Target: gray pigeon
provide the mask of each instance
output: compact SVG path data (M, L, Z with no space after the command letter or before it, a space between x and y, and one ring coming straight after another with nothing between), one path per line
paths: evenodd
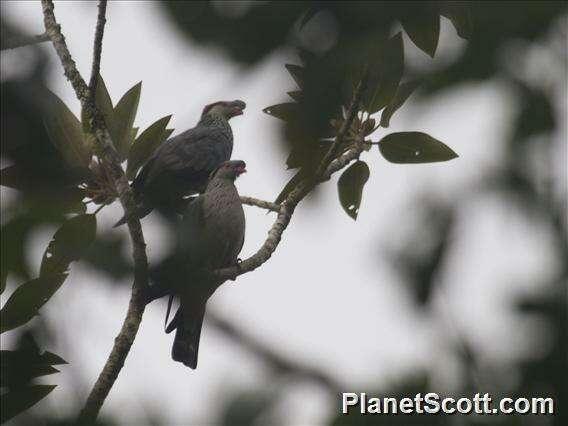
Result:
M137 205L137 214L140 219L150 213L155 207L167 212L176 211L183 202L182 197L203 192L211 173L222 163L230 159L233 147L233 136L229 121L232 117L243 114L246 105L242 100L216 102L206 106L203 110L201 118L195 127L171 138L160 146L142 168L132 183L134 193ZM125 216L114 225L119 226L127 222Z
M181 362L192 369L196 368L201 329L207 300L224 281L211 276L210 271L235 265L244 242L245 228L245 217L240 198L234 183L236 178L247 170L244 162L235 160L223 163L213 174L204 193L190 202L185 212L178 233L177 250L151 273L153 295L148 297L147 302L169 293L179 296L180 306L175 316L166 329L167 333L176 330L172 351L172 358L176 361Z

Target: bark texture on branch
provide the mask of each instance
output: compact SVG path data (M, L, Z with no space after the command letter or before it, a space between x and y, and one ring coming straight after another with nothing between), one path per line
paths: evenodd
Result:
M220 279L230 279L234 280L237 276L250 272L256 269L266 262L272 255L281 241L282 235L289 223L296 207L299 203L313 188L315 184L302 181L287 197L281 205L277 218L268 233L268 237L258 251L250 257L244 260L236 266L220 269L214 272ZM329 180L334 173L342 169L354 160L358 159L364 148L363 139L359 138L358 144L331 162L323 174L318 180L316 184Z
M144 310L140 288L148 285L148 265L143 234L139 221L133 213L136 207L129 183L123 171L109 133L90 95L90 91L76 67L54 14L54 6L52 0L42 0L43 15L46 32L54 47L63 67L65 75L72 85L94 133L96 153L102 165L113 179L119 199L128 218L128 227L133 247L134 273L134 284L127 314L119 334L116 338L112 351L99 377L96 382L80 415L80 423L94 422L123 365L138 330ZM95 46L99 45L99 49L95 48L93 70L97 72L100 63L106 4L99 7L99 14L95 37Z
M107 0L101 0L99 3L93 50L93 57L91 75L89 85L90 96L89 103L93 104L95 103L97 83L100 72L100 66L102 51L102 43L104 32L104 27L106 23L106 16Z
M45 42L50 40L49 36L45 33L31 36L25 35L13 36L2 40L1 49L3 51L36 44Z
M250 206L254 206L274 212L280 212L281 205L277 203L272 202L258 199L252 197L244 196L240 196L242 203Z
M214 272L220 279L234 279L238 276L256 269L268 260L272 255L281 241L282 235L289 224L295 209L302 199L319 183L329 180L332 175L346 166L352 161L358 158L365 148L363 135L359 135L353 146L340 156L334 160L334 152L341 146L348 131L357 113L366 81L364 76L355 91L344 122L339 131L332 145L319 166L314 179L301 181L287 196L280 206L276 220L270 229L266 240L256 253L235 266L221 269Z
M135 214L136 207L130 186L122 168L107 128L94 102L94 93L99 72L105 21L106 1L100 1L95 37L92 73L89 88L78 71L66 44L60 27L55 18L53 0L42 0L44 20L47 35L51 41L60 59L65 75L72 85L94 133L96 153L102 165L115 184L117 193L124 210L133 247L133 256L135 267L135 274L131 297L126 317L109 356L80 414L79 424L94 422L124 363L138 331L144 310L141 289L148 285L148 265L141 225ZM268 234L267 238L257 253L236 266L213 272L226 280L256 269L271 257L279 243L299 202L318 184L329 179L331 175L359 157L364 148L363 138L359 137L349 149L336 159L336 152L343 143L345 136L357 113L364 81L357 86L345 120L331 148L324 158L313 178L301 182L288 195L283 203L279 204L242 196L243 203L279 213ZM337 385L328 383L331 387Z
M362 95L366 85L367 77L367 71L365 71L363 78L359 81L355 90L350 104L346 114L346 118L341 127L334 141L321 162L316 172L316 176L323 176L332 160L335 158L337 151L342 144L347 133L351 127L353 121L357 114Z

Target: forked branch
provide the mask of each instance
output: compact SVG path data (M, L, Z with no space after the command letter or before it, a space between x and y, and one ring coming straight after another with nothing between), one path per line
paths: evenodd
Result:
M258 251L253 255L237 265L215 271L216 275L222 279L234 279L238 276L257 269L271 257L281 240L283 233L289 224L295 209L302 199L319 183L329 180L334 173L344 168L352 161L358 158L365 148L363 134L359 135L352 147L336 159L334 154L343 143L345 137L357 113L366 81L365 75L354 92L352 100L343 123L333 143L320 164L314 178L300 181L281 204L275 221L268 233L268 237Z
M80 423L89 423L95 420L106 397L115 382L137 333L144 310L140 289L148 284L148 265L142 228L134 212L136 208L130 185L123 171L108 130L97 109L88 86L78 71L66 44L64 37L54 15L54 6L52 0L42 0L45 30L58 55L66 76L71 83L85 113L92 126L97 154L102 165L114 182L118 196L128 220L127 224L133 247L134 272L135 276L128 310L125 320L108 359L88 398L79 418ZM105 19L106 1L101 1L95 36L95 48L93 66L96 81L100 60Z
M106 1L100 1L95 36L92 70L89 87L79 73L68 49L60 27L56 20L52 0L42 0L45 29L60 59L65 75L71 83L91 126L95 139L96 154L115 185L118 196L124 210L133 247L133 256L135 267L135 274L131 297L126 317L109 356L80 414L79 423L83 424L94 422L123 365L138 331L144 310L140 289L148 285L148 265L145 248L145 243L140 222L134 213L136 209L133 195L108 131L94 102L94 93L99 72L105 21ZM236 266L215 271L221 278L230 279L256 269L271 257L279 243L299 202L318 184L327 180L336 172L344 168L352 161L358 158L365 147L361 134L348 150L336 158L339 149L357 113L365 77L355 91L343 124L330 150L324 157L314 177L302 181L291 191L283 202L279 204L242 196L243 203L263 208L278 213L265 241L257 253Z

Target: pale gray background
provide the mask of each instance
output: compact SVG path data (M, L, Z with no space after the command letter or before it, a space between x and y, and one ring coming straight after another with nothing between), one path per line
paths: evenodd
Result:
M387 163L375 150L363 156L372 169L357 222L353 222L339 207L335 178L321 189L317 204L302 202L273 258L261 268L218 290L208 306L267 344L294 359L321 367L351 386L344 391L363 391L369 386L397 378L400 372L419 366L436 373L440 387L450 389L456 381L456 364L448 335L462 334L483 349L481 360L493 359L504 364L520 357L537 356L546 346L547 339L525 338L537 324L506 315L501 304L512 294L531 294L560 260L551 257L546 235L496 197L476 197L466 189L501 160L512 99L504 85L469 85L422 105L411 99L392 121L391 131L413 130L426 132L450 145L461 157L448 163L406 166ZM279 51L251 69L238 68L217 51L186 42L155 3L122 1L109 3L101 70L114 102L128 89L142 79L142 93L136 125L144 127L164 115L174 114L171 124L177 133L195 125L203 105L221 99L244 99L248 105L244 116L232 120L236 143L233 158L246 160L249 173L237 182L241 194L273 200L291 174L284 169L285 154L278 149L279 121L262 113L262 108L283 100L294 84L282 65L297 61L294 52ZM171 335L163 334L164 303L148 307L138 337L103 410L135 424L144 410L159 410L170 423L210 423L225 388L251 388L264 382L267 376L262 363L205 325L200 348L199 368L194 372L170 359ZM84 396L71 393L69 384L80 378L91 386L103 366L124 317L129 296L128 286L112 287L101 282L106 279L80 263L73 265L71 277L42 311L56 330L62 347L73 341L71 352L47 347L70 362L59 375L49 376L49 383L59 383L58 388L37 406L37 410L49 408L62 415L80 405ZM406 289L388 262L380 256L382 247L396 247L402 229L412 233L416 212L410 210L412 199L429 192L442 199L463 198L455 257L437 278L441 284L435 296L435 315L422 315L410 302ZM89 76L96 2L56 2L56 14L81 74ZM276 408L291 413L290 424L317 424L336 414L340 406L315 385L298 381ZM442 17L442 35L436 60L431 60L406 40L407 60L418 66L433 67L450 60L463 46L450 23ZM33 33L43 32L40 2L2 2L2 15ZM262 243L274 216L250 207L246 209L248 230L243 255L250 256ZM50 44L42 45L54 66L48 84L78 115L79 105ZM167 234L155 216L143 220L150 259L159 259L167 247ZM54 229L46 229L28 242L36 266ZM117 203L100 213L99 228L110 227L122 214ZM9 61L13 52L2 53L3 79L21 70ZM558 161L559 174L566 158L566 144L559 144ZM2 202L10 202L10 191L2 187ZM2 348L10 346L9 333L3 336ZM565 124L559 137L566 140ZM1 296L3 304L11 291ZM383 129L372 138L381 138Z

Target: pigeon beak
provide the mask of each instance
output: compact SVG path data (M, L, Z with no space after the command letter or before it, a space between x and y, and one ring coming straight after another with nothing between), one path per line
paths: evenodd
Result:
M232 106L231 113L233 117L236 116L241 115L243 114L243 110L246 108L246 104L242 101L238 100L239 101L234 101L232 102Z
M242 166L244 167L239 167L237 170L238 175L240 175L247 172L246 167Z
M242 115L243 115L243 110L240 108L236 107L234 108L233 108L231 112L233 117L235 116Z

